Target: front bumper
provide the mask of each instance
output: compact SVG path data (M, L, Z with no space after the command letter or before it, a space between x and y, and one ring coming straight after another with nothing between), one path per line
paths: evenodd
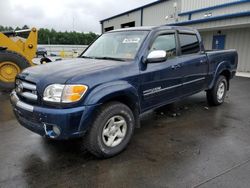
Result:
M34 132L40 135L56 139L65 139L82 136L86 130L91 113L95 106L84 106L73 108L61 109L47 108L36 106L30 105L21 101L17 96L15 91L13 91L10 96L11 101L15 115L18 121L21 125ZM58 128L60 134L55 134L53 129L53 125Z

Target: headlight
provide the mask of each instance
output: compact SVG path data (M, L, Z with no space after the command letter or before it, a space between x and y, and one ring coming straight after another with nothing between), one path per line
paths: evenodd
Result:
M44 101L57 102L61 102L62 95L65 85L57 84L52 84L54 85L50 85L45 89L43 99Z
M88 88L86 85L68 85L56 84L52 84L47 87L44 92L43 99L44 101L55 102L59 103L60 102L65 103L69 103L79 101L86 92Z

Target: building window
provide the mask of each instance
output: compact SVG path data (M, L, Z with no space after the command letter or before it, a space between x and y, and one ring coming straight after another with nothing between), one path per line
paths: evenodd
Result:
M188 16L188 20L191 20L192 18L192 14L189 14Z
M200 48L198 39L196 35L194 34L179 34L179 35L181 50L182 55L197 53L200 51Z
M135 21L131 22L121 24L121 28L124 28L135 27Z
M205 19L207 17L211 17L212 15L212 13L210 11L209 13L205 13L204 15Z
M113 30L114 30L114 26L110 27L104 28L104 31L107 32Z

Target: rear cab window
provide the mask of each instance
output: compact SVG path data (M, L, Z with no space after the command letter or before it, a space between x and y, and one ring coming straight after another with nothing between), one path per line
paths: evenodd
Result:
M196 34L189 34L183 33L179 33L180 48L181 52L182 55L193 54L200 52L200 46L199 41Z

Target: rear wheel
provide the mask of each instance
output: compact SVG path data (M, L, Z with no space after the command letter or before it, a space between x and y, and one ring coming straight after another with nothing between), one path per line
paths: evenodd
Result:
M8 90L14 88L14 83L16 75L22 71L25 68L29 67L30 65L27 59L17 53L11 51L5 50L2 51L0 51L0 89L6 89Z
M217 80L213 88L207 91L207 100L209 105L214 106L221 105L223 103L226 96L227 89L228 87L228 83L226 78L224 77L226 76L221 75Z
M129 142L132 136L135 126L135 122L133 114L129 107L121 103L117 102L113 102L103 105L97 114L95 119L91 127L84 140L84 144L88 151L89 151L96 156L100 158L106 158L111 157L119 153L125 149Z

